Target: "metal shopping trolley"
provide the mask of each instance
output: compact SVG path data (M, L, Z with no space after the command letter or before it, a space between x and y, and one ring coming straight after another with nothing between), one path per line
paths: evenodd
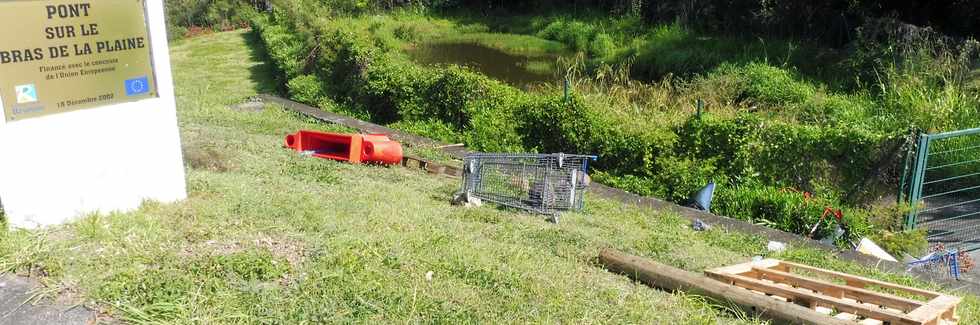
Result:
M558 221L559 214L563 211L580 210L584 207L584 194L590 182L588 171L589 162L596 160L596 156L564 154L515 154L481 153L464 156L464 169L462 187L462 193L469 198L474 198L550 216L554 222Z

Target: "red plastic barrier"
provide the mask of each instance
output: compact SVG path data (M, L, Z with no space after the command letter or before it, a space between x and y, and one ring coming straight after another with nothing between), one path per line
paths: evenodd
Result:
M286 135L285 146L300 152L309 152L315 157L350 162L355 164L364 163L397 164L401 162L403 155L402 147L400 143L392 140L385 135L342 134L302 130L294 134Z

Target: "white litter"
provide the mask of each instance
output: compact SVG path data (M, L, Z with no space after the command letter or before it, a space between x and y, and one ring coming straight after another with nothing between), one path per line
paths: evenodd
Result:
M461 192L459 192L453 195L451 202L452 205L460 205L469 208L482 206L484 204L480 198Z
M470 208L475 207L479 207L483 205L482 200L479 198L471 196L468 196L467 201L464 205L465 207Z
M862 238L859 244L856 249L857 251L867 255L873 256L885 261L899 262L894 257L881 248L871 240L867 238Z
M781 252L785 250L786 248L786 244L781 242L775 241L769 241L767 247L767 249L771 252Z

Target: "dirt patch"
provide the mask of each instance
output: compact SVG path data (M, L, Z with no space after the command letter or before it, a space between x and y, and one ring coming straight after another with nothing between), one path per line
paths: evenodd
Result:
M179 255L183 257L207 256L226 255L230 255L242 252L250 248L267 249L274 257L286 260L293 269L297 268L305 259L306 248L300 241L280 238L275 238L268 236L261 236L255 238L243 240L229 241L221 241L211 240L197 245L184 248Z
M188 143L183 146L183 155L185 163L193 169L206 170L221 172L225 172L233 170L238 167L231 162L229 155L225 152L213 146L197 143Z
M220 25L211 27L203 26L193 26L187 27L187 29L182 38L193 38L212 34L219 31L222 32L230 31L240 29L250 30L248 23L242 22L238 24L231 24L227 23Z
M260 112L265 109L265 104L258 98L251 98L241 103L229 106L229 108L235 111L251 113Z

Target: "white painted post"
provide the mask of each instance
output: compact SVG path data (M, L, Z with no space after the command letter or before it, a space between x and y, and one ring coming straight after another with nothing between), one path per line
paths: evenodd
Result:
M60 224L87 213L134 210L145 200L169 202L186 199L185 177L176 114L173 82L167 43L162 0L146 0L146 17L157 97L7 122L0 115L0 196L10 225L19 229ZM28 33L43 30L42 26L17 26L18 30ZM23 2L0 2L0 10L9 10L2 7ZM7 78L15 77L0 74L0 84ZM82 77L78 83L93 81ZM101 28L108 29L111 24L106 22ZM0 112L4 112L3 103L0 99ZM38 96L43 98L44 92L39 89ZM4 44L0 47L16 46L16 44ZM64 1L44 1L58 4ZM124 93L115 96L128 96Z

